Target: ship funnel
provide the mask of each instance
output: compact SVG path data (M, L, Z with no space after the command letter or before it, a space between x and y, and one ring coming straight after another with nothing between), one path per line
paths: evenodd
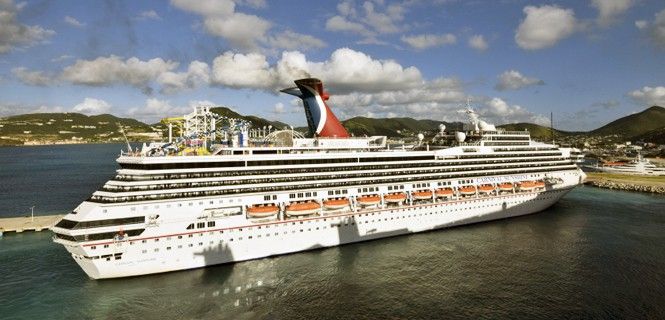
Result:
M307 78L294 81L297 87L289 88L280 91L302 98L309 130L311 136L316 135L320 137L333 137L344 138L349 137L349 134L325 102L329 98L329 94L323 90L323 84L321 80L313 78Z

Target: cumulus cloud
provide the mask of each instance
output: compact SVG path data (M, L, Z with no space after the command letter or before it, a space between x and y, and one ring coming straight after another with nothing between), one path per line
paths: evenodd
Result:
M209 84L210 80L210 68L207 63L199 61L192 61L186 72L175 72L169 71L162 73L156 78L156 82L160 84L162 93L170 94L178 92L185 89L190 89Z
M84 101L76 105L72 109L72 111L89 115L100 114L108 113L111 109L111 105L105 101L100 99L90 98L85 98Z
M618 17L630 8L634 4L634 0L592 0L592 6L598 9L599 14L597 19L597 23L602 27L606 27L614 23Z
M509 105L505 100L495 97L485 103L483 107L476 111L482 116L490 120L496 124L502 124L520 122L527 122L542 125L546 125L549 123L549 119L545 116L533 113L518 105Z
M227 52L214 59L212 70L212 82L218 85L236 88L247 88L271 91L293 85L292 80L312 75L324 79L331 91L338 93L346 93L354 91L369 92L375 92L415 87L423 83L420 71L414 67L404 67L392 60L376 60L364 53L345 48L335 50L327 61L319 62L307 61L305 55L297 51L283 52L281 59L271 66L264 55L256 53L243 54L239 53Z
M636 27L647 34L647 35L652 41L655 45L665 49L665 9L664 9L655 14L653 23L645 20L639 20L635 22Z
M11 70L13 75L17 78L23 83L28 85L37 86L47 86L53 84L53 78L40 71L30 71L23 67L18 67Z
M112 55L108 57L99 57L93 60L77 60L74 64L67 67L63 70L61 77L65 80L75 84L93 86L107 86L117 84L126 84L134 86L143 90L149 94L152 90L149 84L163 74L173 70L178 67L178 62L166 61L160 58L143 61L135 57L124 60L117 56Z
M281 114L281 113L285 113L286 111L285 107L283 103L279 102L280 103L276 103L274 107L274 113Z
M363 2L359 7L353 1L345 0L338 4L337 9L337 14L326 21L326 30L336 32L345 32L359 35L364 38L362 43L382 43L375 38L381 34L391 34L404 31L407 27L404 22L405 5L400 3L386 5L383 1L378 1L374 2L368 1Z
M258 16L236 11L236 3L231 0L206 0L200 1L172 0L171 4L180 9L200 15L203 20L203 26L208 33L225 39L236 49L246 52L263 50L266 46L270 49L307 49L311 47L321 47L325 45L323 41L312 36L299 34L291 31L275 32L271 34L270 30L274 27L271 22ZM247 0L238 3L257 8L266 7L265 1Z
M17 47L29 47L42 42L49 38L56 33L53 30L45 29L37 25L31 26L25 25L20 23L17 18L17 14L24 5L16 6L12 0L0 1L0 54L6 53Z
M536 78L528 77L522 75L519 71L513 70L509 70L504 72L498 77L499 81L495 86L495 89L500 91L509 90L517 90L526 87L536 85L544 85L544 81Z
M288 30L268 38L268 42L272 48L284 49L289 50L293 50L315 48L321 48L326 46L325 42L319 39L309 35L301 34Z
M85 26L85 24L70 16L65 16L64 21L67 24L74 27L81 28Z
M665 86L661 86L653 87L646 86L628 93L628 95L636 101L636 102L645 104L649 106L656 105L661 106L665 106Z
M27 105L15 103L0 103L0 116L7 116L19 114L34 113L42 113L63 112L66 110L60 106L38 105Z
M576 29L577 22L572 9L564 9L557 6L549 5L544 5L539 7L531 6L526 6L523 10L526 16L522 21L516 30L515 39L516 43L523 49L532 50L542 49L554 46L558 42L568 37L574 33Z
M191 112L195 106L218 106L214 102L203 100L197 100L191 101L185 106L178 106L171 104L171 102L167 100L162 100L155 98L146 99L145 106L128 109L127 115L148 123L156 122L168 115L179 114L185 114Z
M468 43L469 47L481 52L486 50L490 47L484 38L483 35L473 35L468 39Z
M411 36L402 36L401 40L406 43L414 49L421 50L433 47L437 47L456 43L456 36L452 34L448 33L449 34L426 34Z

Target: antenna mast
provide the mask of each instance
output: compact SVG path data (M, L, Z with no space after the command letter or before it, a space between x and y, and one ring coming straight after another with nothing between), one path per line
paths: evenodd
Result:
M126 143L128 148L128 152L130 152L131 154L132 150L130 144L125 134L124 130L122 126L119 122L116 122L117 127L118 125L119 130L122 134Z

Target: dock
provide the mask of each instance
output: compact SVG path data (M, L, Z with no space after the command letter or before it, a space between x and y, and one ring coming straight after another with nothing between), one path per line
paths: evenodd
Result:
M4 233L13 232L19 233L26 231L40 231L48 229L56 224L64 215L47 215L43 216L34 216L34 220L31 216L25 217L18 217L0 218L0 235Z

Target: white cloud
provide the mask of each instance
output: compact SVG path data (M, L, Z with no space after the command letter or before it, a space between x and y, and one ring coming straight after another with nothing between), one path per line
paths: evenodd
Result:
M509 105L507 102L500 98L495 97L484 103L485 106L476 111L483 117L489 120L495 124L501 124L521 122L527 122L542 125L547 125L549 122L548 118L542 115L533 113L518 105Z
M522 10L526 15L525 19L521 22L516 31L515 38L516 43L523 49L532 50L544 49L553 46L559 41L568 37L575 32L577 22L572 9L564 9L557 6L545 5L539 7L527 6Z
M469 46L474 49L481 52L486 50L490 47L484 38L483 35L474 35L469 38L468 43Z
M186 89L190 89L209 84L210 80L210 67L206 63L199 61L192 61L190 64L186 72L176 72L168 71L160 74L155 80L161 85L161 90L163 93L170 94Z
M64 22L71 26L79 28L81 28L85 26L85 24L70 16L65 16L64 21Z
M283 103L279 102L280 103L276 103L274 107L274 113L281 114L286 112L285 107Z
M338 14L330 18L326 22L326 30L336 32L347 32L359 35L363 37L362 43L377 44L383 44L383 42L376 39L376 36L382 34L391 34L401 32L408 28L404 23L405 4L399 3L386 5L383 1L366 1L357 7L355 3L351 1L345 0L337 5Z
M150 98L146 100L144 107L132 108L128 110L127 115L148 123L153 123L158 121L163 118L173 115L179 115L189 113L192 111L195 106L218 106L214 102L203 100L198 100L190 101L187 106L173 106L170 101L153 98Z
M6 53L17 47L29 47L44 41L56 33L52 30L46 29L36 25L30 26L19 23L17 19L17 13L26 3L21 3L15 6L12 0L4 0L0 2L0 54Z
M661 106L665 106L665 86L661 86L653 87L646 86L642 88L628 93L628 95L636 101L645 104L649 106L656 105Z
M597 23L602 27L606 27L610 25L615 22L618 16L622 14L626 11L634 4L634 0L591 0L593 6L598 9L599 15L597 19Z
M107 86L117 84L127 84L140 88L149 93L152 89L149 86L150 82L155 80L162 74L173 70L178 67L178 62L166 61L160 58L143 61L135 57L124 60L117 56L112 55L108 57L99 57L93 60L77 60L76 63L65 68L62 73L62 78L75 84L93 86Z
M163 19L159 15L155 10L146 10L148 11L143 11L138 15L137 19L140 20L159 20Z
M659 12L655 14L653 22L649 22L644 20L640 20L635 22L636 27L644 32L646 32L648 36L653 42L653 43L662 48L665 48L665 8Z
M51 59L51 62L59 62L73 58L73 56L71 55L61 55L61 56Z
M53 84L53 79L49 76L40 71L30 71L23 67L18 67L11 70L13 75L19 79L22 83L34 86L47 86Z
M305 49L314 48L321 48L326 46L325 42L319 39L309 35L302 34L287 30L287 31L280 33L273 37L270 37L268 41L269 41L271 47L289 50Z
M43 113L64 112L64 108L60 106L36 105L27 105L12 103L0 103L0 116L7 116L20 114L33 113Z
M111 109L111 105L105 101L100 99L90 98L85 98L84 101L78 104L73 107L72 111L89 115L108 113Z
M514 70L510 70L504 72L498 76L499 82L495 85L495 89L500 91L509 90L517 90L526 87L534 85L544 85L544 81L536 78L527 77L523 75L518 71Z
M449 34L442 34L438 35L434 34L425 34L413 36L402 36L401 40L409 45L413 48L419 50L446 45L452 44L456 43L456 36L452 34L448 33Z
M235 13L231 15L222 17L207 17L204 21L204 25L206 29L210 34L224 38L230 42L230 44L243 50L255 50L259 49L259 42L265 39L267 31L271 28L271 23L257 16L240 13Z

